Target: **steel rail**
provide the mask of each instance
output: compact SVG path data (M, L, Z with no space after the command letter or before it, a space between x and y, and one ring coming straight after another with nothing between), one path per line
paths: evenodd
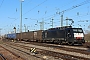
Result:
M6 60L6 59L1 53L0 56L2 60Z

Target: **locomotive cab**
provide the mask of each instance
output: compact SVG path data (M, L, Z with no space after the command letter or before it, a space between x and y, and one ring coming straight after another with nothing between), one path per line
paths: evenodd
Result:
M73 44L81 44L85 43L84 36L84 34L82 28L69 28L67 29L66 30L66 39L68 43L72 45Z

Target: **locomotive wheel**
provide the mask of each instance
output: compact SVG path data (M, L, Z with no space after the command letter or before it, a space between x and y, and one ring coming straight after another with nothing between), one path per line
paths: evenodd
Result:
M59 43L59 45L62 45L62 43Z
M71 42L68 43L70 46L73 45L75 44Z
M62 41L60 41L59 44L62 45Z

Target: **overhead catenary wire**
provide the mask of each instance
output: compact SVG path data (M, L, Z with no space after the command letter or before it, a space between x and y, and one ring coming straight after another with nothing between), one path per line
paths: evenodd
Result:
M60 7L62 8L69 5L70 4L71 4L77 0L73 0L70 2L68 2L64 5Z
M46 2L48 0L46 0L42 2L36 6L29 10L25 13L22 15L25 15L34 9ZM43 18L46 18L50 17L51 18L56 16L58 14L54 14L46 17ZM70 3L73 2L72 0ZM38 18L41 19L42 19L42 18ZM32 1L33 0L31 0L31 1ZM66 4L65 3L65 5L66 5ZM44 15L45 15L45 14L44 13ZM18 18L17 17L17 19L18 19Z
M63 12L71 10L75 8L79 7L88 3L90 3L90 0L87 0L77 5L71 7L71 8L61 11Z
M32 0L30 0L23 6L25 6L32 2Z
M73 9L86 4L90 2L89 0L85 0L85 1L80 3L80 4L73 6L72 7L62 11L60 13L72 10ZM34 9L41 5L45 2L48 0L46 0L44 1L31 9L22 15L24 15L28 13ZM57 16L57 14L54 14L46 17L42 17L45 18L49 19L56 16ZM40 19L40 18L39 17L39 19ZM42 18L41 17L41 19L42 19Z
M76 8L86 4L89 3L90 3L90 0L85 0L85 1L80 3L80 4L73 6L72 7L67 9L60 12L59 11L59 15L61 15L61 26L63 26L63 16L64 12L69 11ZM58 14L54 14L53 16L50 17L54 17ZM46 16L45 18L47 18Z
M58 13L62 14L67 11L69 11L76 8L86 4L90 3L90 0L85 0L85 1L80 3L80 4L72 6L72 7L64 10ZM43 18L49 18L47 17L51 18L49 17L54 17L58 14L52 14L54 15L50 15L46 17Z
M56 16L57 15L57 11L56 14L50 15L46 17L43 18L47 18L50 17L51 18ZM67 6L67 5L72 3L77 0L73 0L73 1L67 3L60 8ZM59 8L58 7L58 9L59 9ZM60 13L60 12L59 11L59 13Z
M47 18L47 20L52 18L52 17L55 17L58 14L51 15L43 18ZM67 4L70 4L77 0L74 0L64 5L62 7L66 6ZM46 13L47 13L47 11L45 11L45 14L42 15L42 17L45 16ZM38 11L38 15L40 11ZM38 19L42 19L42 18L38 18ZM47 18L47 17L50 17L50 18ZM53 16L51 17L51 16ZM53 11L53 10L52 11ZM51 11L50 11L51 12ZM46 20L46 19L45 20Z
M46 0L44 1L31 9L26 12L27 13L22 14L22 16L25 15L34 9L46 2L48 0ZM17 19L19 18L18 16Z
M89 0L85 0L85 1L77 5L71 7L71 8L61 11L60 14L63 12L65 12L73 9L83 5L89 3L90 1ZM46 0L44 1L31 9L25 13L22 15L24 15L36 8L46 2L48 0ZM57 14L52 14L54 15L50 15L45 17L42 17L45 18L49 19L53 17L57 16ZM41 18L39 18L39 19L43 19ZM72 2L73 2L73 1L72 0ZM44 15L45 15L45 14L44 13ZM17 19L18 19L18 18L17 17Z
M48 0L46 0L44 1L31 9L22 15L24 15L28 13L39 6L46 2Z

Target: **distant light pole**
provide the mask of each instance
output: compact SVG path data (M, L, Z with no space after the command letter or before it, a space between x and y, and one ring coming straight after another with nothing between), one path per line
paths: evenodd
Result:
M52 17L52 21L49 22L52 22L52 25L51 25L53 29L53 21L54 19Z
M14 34L16 34L16 27L12 28L14 29ZM16 38L16 36L14 36L14 41Z
M22 2L25 0L22 0L20 1L21 5L20 3L21 7L20 5L21 9L21 14L20 15L21 19L20 24L20 29L21 37L20 41L22 38Z
M14 33L16 33L16 27L12 28L14 29Z
M25 31L26 33L26 25L24 23Z
M31 27L29 26L27 26L27 32L29 32L29 31L28 27Z

